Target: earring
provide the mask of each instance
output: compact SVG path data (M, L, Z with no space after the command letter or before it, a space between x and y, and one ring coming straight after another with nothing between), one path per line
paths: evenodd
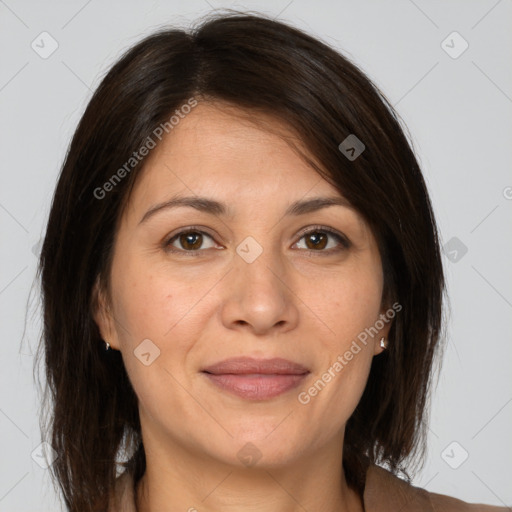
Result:
M106 340L105 342L105 349L106 351L110 350L110 345Z
M387 350L387 343L384 337L383 336L380 340L380 347L385 350L386 348Z

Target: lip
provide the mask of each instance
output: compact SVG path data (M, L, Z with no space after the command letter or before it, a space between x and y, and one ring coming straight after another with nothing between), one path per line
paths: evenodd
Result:
M310 372L307 368L298 363L281 358L263 359L258 359L247 357L237 357L228 359L204 368L202 372L211 382L219 388L246 399L255 400L266 400L280 395L298 386Z
M260 374L299 375L309 372L309 369L298 363L282 358L260 359L249 357L234 357L219 362L204 368L202 371L212 374L235 374L239 375L246 374Z

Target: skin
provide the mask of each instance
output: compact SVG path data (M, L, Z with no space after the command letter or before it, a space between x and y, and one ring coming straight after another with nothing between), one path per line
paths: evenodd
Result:
M309 388L350 346L359 333L374 325L380 314L383 285L382 265L376 240L360 214L346 206L332 206L301 216L283 216L286 209L293 201L322 196L343 196L300 158L278 133L294 137L278 120L261 117L267 128L250 122L242 111L219 104L199 103L149 155L121 219L116 238L110 279L112 302L107 301L101 291L95 318L104 339L120 352L138 399L147 469L137 488L138 511L166 510L229 511L363 511L363 505L357 494L347 486L341 465L345 425L364 392L372 359L382 351L379 337L388 335L389 321L308 404L300 404L297 394ZM250 401L218 389L200 371L206 366L232 356L283 357L307 366L311 372L300 387L268 400ZM187 207L164 209L140 223L147 210L175 195L204 196L226 203L235 215L222 217ZM352 246L348 248L323 231L328 240L318 249L300 230L318 225L329 227L348 238ZM236 247L250 235L264 250L251 264L238 255ZM146 367L133 352L147 338L159 348L161 354ZM207 233L187 243L187 237L175 238L169 246L179 252L167 252L163 246L170 236L192 225ZM248 442L254 444L261 458L248 467L236 455ZM189 256L192 247L198 256Z

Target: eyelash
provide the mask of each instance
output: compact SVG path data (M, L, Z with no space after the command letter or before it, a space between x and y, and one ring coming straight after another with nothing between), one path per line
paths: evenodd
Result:
M302 249L312 255L316 256L324 254L330 255L350 248L351 244L344 236L330 228L319 225L310 228L306 231L302 232L298 241L307 236L314 233L322 233L330 235L340 243L342 247L326 250L320 250ZM195 257L200 256L200 253L205 251L204 249L188 250L170 248L170 244L176 239L182 235L190 234L191 233L205 235L213 239L211 235L195 226L191 226L175 234L170 238L166 239L163 245L165 250L170 253L179 254Z

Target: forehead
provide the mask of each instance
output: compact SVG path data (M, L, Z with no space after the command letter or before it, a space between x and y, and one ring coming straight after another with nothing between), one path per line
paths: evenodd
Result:
M143 170L137 181L134 191L139 196L154 193L161 196L167 193L186 189L188 195L194 194L203 195L214 190L220 195L233 199L245 197L256 200L271 196L276 200L280 197L285 198L290 195L305 195L314 188L314 192L340 196L339 191L320 176L304 157L306 155L319 166L315 159L305 148L299 137L281 121L268 115L252 112L221 104L200 103L181 120L162 140L146 159Z
M222 219L234 221L237 226L246 227L251 223L253 227L275 226L286 218L307 218L306 214L326 211L354 233L360 233L361 240L372 240L371 229L363 215L351 205L339 190L318 173L308 160L322 168L318 161L307 150L298 136L284 123L270 116L260 115L256 118L249 111L216 105L199 104L193 111L182 119L149 154L119 217L121 231L136 229L160 211L175 211L176 202ZM330 203L339 205L333 209L324 207ZM157 216L165 225L165 216ZM189 208L178 212L193 211Z

